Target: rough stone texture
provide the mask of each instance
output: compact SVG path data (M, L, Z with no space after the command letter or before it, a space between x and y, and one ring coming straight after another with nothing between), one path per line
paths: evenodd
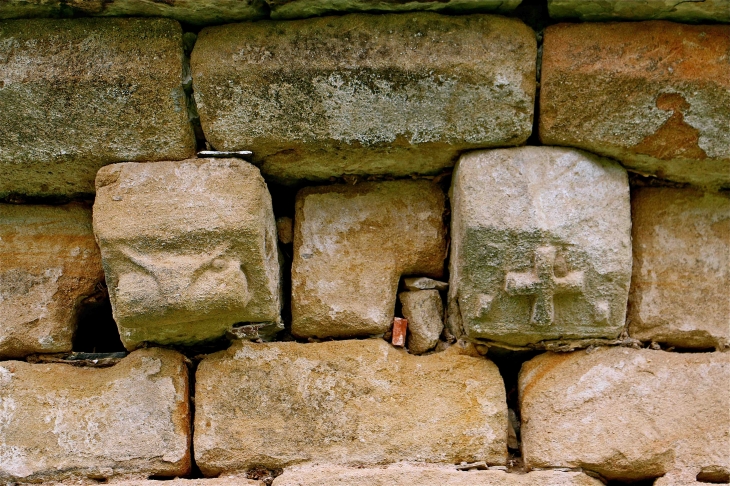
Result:
M162 486L266 486L263 482L245 478L244 476L222 476L218 478L192 479L181 479L177 478L172 480L167 480ZM124 480L122 481L115 481L111 483L115 486L160 486L161 484L159 480Z
M126 0L0 0L0 19L77 16L131 16L168 17L193 25L209 25L260 19L267 17L267 9L264 0Z
M236 159L192 159L187 161L171 162L114 164L99 171L97 178L97 195L94 206L94 230L100 247L115 319L124 345L130 350L147 341L165 344L190 344L222 336L233 323L278 321L281 307L279 268L275 224L270 194L257 168L244 161Z
M550 16L555 19L579 19L583 21L628 20L642 20L663 19L681 22L730 22L730 5L727 0L580 0L548 0L548 7Z
M632 195L634 265L629 307L630 336L646 341L654 341L681 347L724 347L730 344L730 200L729 194L707 193L684 189L660 188L637 188Z
M568 354L543 354L524 364L519 377L519 392L522 422L522 449L526 468L579 467L596 472L609 479L644 479L657 477L676 469L690 470L696 475L703 468L713 466L727 469L730 465L730 353L722 352L693 354L623 348L601 348L590 353L582 351Z
M95 288L104 278L100 255L92 231L91 208L78 204L59 206L17 205L0 204L0 359L24 357L29 354L70 351L79 307L82 300L95 292Z
M420 290L399 293L399 299L402 305L403 316L408 320L408 336L407 343L409 352L413 354L421 354L431 349L437 344L443 328L443 304L438 290Z
M574 146L617 159L630 169L662 178L711 187L730 186L730 131L726 128L730 113L730 64L726 58L730 47L730 25L690 26L661 21L639 23L563 24L547 27L544 38L540 103L540 139L546 145Z
M504 384L496 366L487 359L458 354L456 345L445 352L419 357L393 347L379 338L307 344L288 342L257 344L238 342L227 350L207 357L200 363L196 376L196 408L194 430L195 459L203 474L211 475L256 467L272 469L308 462L348 465L371 465L405 461L456 463L480 460L493 464L504 464L506 460L507 411Z
M484 12L507 13L513 11L523 0L401 0L397 1L385 0L266 0L271 9L271 19L292 19L351 12L371 12L375 13L390 12L429 11L441 11L451 13L467 13Z
M624 326L631 271L631 229L629 190L626 171L614 162L572 149L540 147L526 147L470 153L460 159L452 182L452 244L449 301L449 319L452 332L465 335L468 339L482 339L520 346L545 340L587 338L617 338Z
M0 197L15 194L42 196L58 195L71 196L93 193L95 172L103 165L120 161L176 160L193 155L196 143L188 120L185 95L182 86L183 56L181 27L177 22L165 19L96 19L52 20L39 19L0 22Z
M133 353L111 368L82 368L61 364L32 364L16 361L0 361L0 481L11 483L15 481L34 482L65 479L71 477L107 478L126 474L169 476L188 474L191 464L189 449L190 429L188 395L188 372L182 355L173 351L150 348Z
M344 337L376 335L386 332L392 326L398 284L401 275L427 275L438 278L443 275L446 252L446 229L442 219L445 209L445 196L438 186L427 181L407 180L305 188L298 193L296 201L294 251L292 270L292 332L299 337Z
M345 174L390 174L435 173L453 164L459 152L467 148L516 145L524 142L531 133L535 84L536 41L534 32L519 20L485 15L448 17L429 12L404 15L374 15L358 14L298 21L245 23L204 29L199 35L192 57L195 97L206 139L218 150L254 150L254 162L262 165L262 172L280 182L294 182L301 179L322 180Z
M601 482L584 474L575 472L539 471L523 474L511 474L501 471L458 471L452 467L428 467L412 465L396 465L385 468L358 469L332 466L287 470L273 482L273 486L320 486L325 484L343 486L412 486L417 485L450 486L603 486Z
M707 483L726 484L730 484L730 468L725 468L716 466L704 467L698 474L696 471L686 470L672 471L666 475L656 480L652 486L693 486L706 485Z
M448 283L425 277L411 277L403 279L404 288L411 291L420 290L429 290L434 289L440 291L448 291Z

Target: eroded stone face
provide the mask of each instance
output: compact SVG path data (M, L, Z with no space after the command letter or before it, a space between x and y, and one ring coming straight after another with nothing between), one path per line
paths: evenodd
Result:
M194 154L195 140L187 117L186 100L182 85L182 29L176 21L164 19L83 19L6 21L0 27L0 195L21 194L39 196L93 194L94 177L100 166L119 161L181 160Z
M268 189L257 168L246 162L235 159L192 159L180 162L134 163L117 164L103 168L97 176L97 195L94 206L94 230L100 247L115 319L124 345L130 350L144 342L190 344L219 337L234 323L278 321L280 312L280 285L275 223Z
M402 312L408 323L408 351L413 354L421 354L433 348L437 344L443 328L443 304L438 290L418 290L414 291L401 292L398 297L402 305Z
M292 270L292 333L302 337L344 337L376 335L386 332L392 326L398 283L401 275L425 275L437 278L443 274L446 251L446 230L443 220L445 197L441 189L431 182L409 180L306 188L298 193L296 203L293 265Z
M197 105L206 139L218 150L254 150L254 163L261 164L262 172L280 182L291 183L302 179L321 180L345 174L392 174L434 173L453 165L458 153L466 148L516 145L525 142L531 131L535 85L536 40L534 32L519 20L482 15L448 17L429 13L401 15L353 15L296 21L244 23L204 29L199 35L191 60Z
M446 352L419 357L393 347L379 338L307 344L288 342L258 344L239 342L227 350L207 357L199 365L196 375L196 403L194 447L196 463L206 476L255 467L272 469L308 462L348 465L386 464L398 461L438 462L450 464L480 460L503 465L506 459L507 413L504 384L496 366L485 358L459 355L455 345Z
M265 486L264 482L248 479L244 476L223 476L216 478L194 479L182 479L178 478L171 480L167 480L165 483L166 486ZM159 486L160 480L123 480L112 483L116 486Z
M449 305L451 331L470 339L496 341L520 346L545 340L617 337L623 328L631 273L631 224L627 172L617 164L593 155L569 149L542 147L525 147L471 153L460 158L452 184L452 216Z
M661 21L640 23L564 24L547 27L543 49L540 106L540 137L543 144L577 147L614 158L632 170L662 178L714 188L730 185L730 131L726 128L730 115L730 65L727 61L727 53L730 48L730 25L685 25Z
M61 206L21 205L0 204L0 359L19 358L34 353L49 353L70 351L80 304L84 298L94 293L97 286L104 278L100 255L92 230L91 209L78 203Z
M548 7L550 16L555 19L579 19L585 21L629 20L640 20L663 19L681 22L730 22L730 8L726 0L709 0L689 1L667 0L548 0Z
M581 351L567 354L545 353L524 364L519 377L519 392L522 421L522 450L527 468L580 467L599 473L606 478L628 480L654 478L675 470L684 470L695 476L703 470L730 468L730 391L730 353L680 353L622 348L602 348L590 353Z
M28 482L53 481L76 477L101 478L132 474L139 475L177 476L186 474L190 471L189 438L190 433L187 368L182 355L172 351L152 348L136 351L111 368L81 368L63 364L32 364L16 361L0 361L0 480L7 482Z
M636 188L632 196L634 263L629 310L631 336L646 341L656 341L679 347L724 347L730 344L730 233L730 197L722 193L707 193L686 189L658 188Z

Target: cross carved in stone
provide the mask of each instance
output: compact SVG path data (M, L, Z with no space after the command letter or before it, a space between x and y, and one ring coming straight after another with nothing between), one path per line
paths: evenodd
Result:
M534 266L533 270L526 272L507 272L504 290L511 295L528 295L533 297L533 305L530 323L534 325L547 326L552 325L554 318L554 295L559 294L571 294L583 292L584 274L580 271L569 272L561 276L557 276L555 272L556 248L551 246L545 246L535 249Z

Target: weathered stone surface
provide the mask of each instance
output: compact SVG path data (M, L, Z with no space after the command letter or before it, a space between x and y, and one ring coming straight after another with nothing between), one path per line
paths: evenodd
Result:
M730 344L730 226L730 195L719 193L705 193L684 189L660 188L637 188L632 195L634 266L629 304L630 336L646 341L654 341L681 347L724 347Z
M482 460L492 464L504 464L506 460L507 407L503 382L496 366L487 359L458 354L456 345L445 352L419 357L393 347L379 338L307 344L288 342L257 344L238 342L227 350L207 357L199 365L196 376L196 403L194 445L196 463L206 476L254 467L277 468L309 462L349 465L371 465L405 461L456 463Z
M730 483L730 468L714 467L710 466L702 469L698 474L696 471L688 470L673 471L662 477L657 479L652 486L698 486L707 485L707 483L724 484Z
M173 351L151 348L134 352L112 368L82 368L61 364L32 364L16 361L0 361L0 481L11 483L15 481L34 482L65 479L71 477L107 478L126 474L168 476L186 475L190 470L189 435L188 374L183 355Z
M573 146L615 158L632 170L672 180L711 187L730 186L730 131L726 128L730 115L730 65L726 59L730 47L730 25L691 26L661 21L639 23L563 24L547 27L544 38L540 103L540 137L543 144Z
M195 140L187 117L186 100L182 85L182 30L177 22L165 19L84 19L52 20L39 19L0 22L0 197L15 193L38 196L91 194L94 190L94 177L100 166L119 161L142 161L183 159L194 154Z
M178 478L171 480L166 480L163 486L265 486L265 483L256 480L248 479L243 476L223 476L216 478L194 479L182 479ZM160 486L160 480L125 480L121 481L115 481L111 484L115 486Z
M147 341L165 344L190 344L222 336L233 323L278 321L280 313L280 283L275 224L270 194L257 168L244 161L235 159L191 159L178 162L136 163L116 164L102 168L97 175L97 195L94 206L94 231L100 246L112 306L124 345L130 350Z
M384 468L350 468L330 466L286 470L283 474L275 479L273 486L318 486L322 485L355 486L412 486L416 485L467 486L603 486L601 482L584 474L575 472L537 471L526 474L511 474L501 471L472 471L466 472L458 471L452 467L443 467L408 465L395 465Z
M642 20L663 19L681 22L730 22L730 5L727 0L692 0L688 1L676 0L548 0L548 6L550 17L557 19L579 19L585 21L627 20Z
M444 1L432 0L408 0L395 2L387 0L266 0L271 9L271 19L292 19L351 12L371 12L375 13L390 12L429 11L442 11L450 13L468 13L485 12L506 13L514 10L523 0L448 0Z
M545 340L587 338L617 338L624 326L631 271L631 229L629 190L626 171L614 162L576 150L544 147L525 147L471 153L462 157L457 165L452 185L452 250L450 264L449 318L452 331L472 339L484 339L520 346Z
M430 290L434 289L440 291L444 291L448 290L448 283L425 277L411 277L403 279L405 289L410 291L421 290Z
M146 0L0 0L0 19L42 17L87 16L135 16L168 17L193 25L209 25L260 19L267 17L267 8L264 0L176 0L172 1Z
M399 293L399 299L402 305L403 316L408 320L408 336L407 343L410 354L421 354L431 349L437 344L443 328L443 304L438 290L420 290Z
M104 278L100 255L92 230L91 208L78 204L59 206L19 205L0 204L0 359L24 357L29 354L70 351L80 302L86 297L94 293L96 287Z
M303 179L322 180L345 174L390 174L435 173L453 164L459 152L468 148L523 144L531 132L535 79L536 42L534 32L519 20L485 15L447 17L427 12L405 15L371 15L361 14L296 21L244 23L204 29L199 36L191 58L197 105L206 139L218 150L254 150L254 162L261 165L263 173L282 183Z
M439 278L443 274L446 251L446 229L442 219L445 209L445 196L438 186L427 181L407 180L305 188L298 193L296 201L294 248L292 271L292 333L302 337L345 337L374 335L386 332L392 326L398 284L401 275L418 274Z
M522 424L522 450L527 468L578 467L597 472L609 479L630 479L653 478L675 469L691 469L695 474L710 466L725 468L730 467L730 377L730 353L722 352L693 354L623 348L602 348L589 353L583 351L567 354L543 354L524 364L519 377L519 390Z

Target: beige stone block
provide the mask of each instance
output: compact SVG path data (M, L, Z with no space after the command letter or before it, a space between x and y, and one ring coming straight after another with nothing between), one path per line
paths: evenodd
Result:
M722 193L707 193L686 189L641 187L634 190L632 197L634 265L629 305L630 333L632 337L647 341L654 341L680 347L724 347L730 345L730 196Z
M260 343L237 342L226 351L214 354L201 361L196 374L194 441L195 459L203 474L210 476L257 467L272 469L304 463L325 463L345 465L371 465L405 461L451 464L481 460L491 464L504 464L506 460L507 412L504 384L496 366L485 358L459 355L455 346L446 352L416 357L379 339L365 339L306 344L292 342Z
M35 353L70 352L80 305L84 298L93 294L104 278L100 255L92 230L91 208L77 203L59 206L0 204L0 359L19 358Z
M246 478L245 476L222 476L217 478L193 479L182 479L178 478L170 480L166 480L163 486L265 486L264 482ZM112 481L113 486L160 486L160 480L124 480L120 481Z
M422 275L439 278L443 274L446 251L446 230L443 220L445 209L445 196L438 186L428 181L405 180L352 185L339 185L305 188L298 193L296 201L294 248L292 271L292 333L302 337L346 337L382 334L392 326L398 285L401 275Z
M525 474L512 474L501 471L491 470L463 472L451 467L441 467L403 464L380 468L349 468L333 466L325 466L287 470L273 482L273 486L320 486L326 484L342 486L412 486L416 485L463 486L603 486L600 481L578 472L538 471Z
M633 171L666 179L713 188L730 186L730 131L726 128L730 115L730 65L727 61L727 53L730 48L730 25L685 25L663 21L643 22L558 24L545 29L541 74L540 115L540 138L543 144L576 147L616 159Z
M421 354L430 350L437 344L443 328L443 303L438 290L420 290L399 293L399 299L402 305L403 316L408 320L408 351L413 354Z
M83 368L62 364L32 364L16 361L0 361L0 481L11 483L50 481L81 477L100 479L126 475L155 476L175 476L188 474L191 464L189 448L190 426L188 395L188 374L183 355L173 351L151 348L134 352L111 368Z
M144 161L184 159L194 154L195 140L188 119L185 94L182 85L183 63L182 30L177 22L165 19L38 19L0 22L0 188L0 197L15 194L39 196L72 196L94 193L94 176L101 166L118 161Z
M146 342L169 344L191 344L220 337L235 323L280 321L280 281L275 224L270 193L257 168L247 162L236 159L191 159L178 162L136 163L115 164L101 169L97 177L97 196L94 206L94 231L100 246L113 310L123 343L130 350Z
M453 177L451 200L452 205L449 304L449 321L452 332L472 340L498 341L517 347L548 340L594 338L616 338L624 328L631 271L631 225L629 189L626 171L613 161L573 149L550 147L524 147L469 153L460 159Z
M674 470L684 470L696 475L704 469L728 469L730 465L730 373L730 352L680 353L616 347L562 354L545 353L524 364L518 378L521 415L522 452L527 468L577 467L596 472L609 479L628 480L656 478Z
M730 5L727 0L702 0L696 1L660 0L548 0L548 6L550 17L557 19L578 19L584 21L630 20L642 20L663 19L681 22L730 22Z
M445 16L429 13L397 15L353 15L284 22L269 21L234 24L201 30L191 58L196 101L206 139L218 150L253 150L253 162L261 165L262 173L279 182L292 183L305 179L319 181L346 174L385 175L433 174L453 165L459 153L468 148L519 145L531 134L535 89L536 43L534 31L516 19L485 15Z

